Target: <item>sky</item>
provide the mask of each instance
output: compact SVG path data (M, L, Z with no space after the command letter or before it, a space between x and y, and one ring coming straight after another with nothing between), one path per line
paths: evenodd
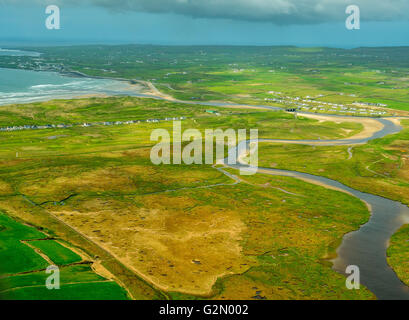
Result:
M283 45L339 47L384 46L398 46L409 45L409 0L222 0L0 0L0 46L59 45L97 43L115 44L128 43L178 45ZM48 30L44 24L47 17L45 10L49 4L57 5L60 9L61 30ZM349 15L345 12L347 5L356 4L360 9L360 30L348 30L345 25L345 21Z

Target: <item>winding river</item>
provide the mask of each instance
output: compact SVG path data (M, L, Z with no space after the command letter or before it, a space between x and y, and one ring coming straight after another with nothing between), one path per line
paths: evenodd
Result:
M365 202L371 210L371 219L358 230L345 235L341 245L337 251L337 258L332 261L334 270L347 276L345 272L349 265L359 266L361 283L374 293L379 300L409 300L409 287L404 284L388 264L386 253L391 236L403 225L409 222L409 207L398 202L374 195L361 192L344 185L337 181L323 177L300 172L267 168L258 168L259 173L297 178L308 182L347 193ZM285 143L294 143L308 145L350 145L363 144L371 140L402 131L401 127L386 119L379 119L383 126L381 130L374 133L369 137L362 139L328 140L285 140L259 139L258 142ZM248 140L229 150L237 155L237 150L248 150L249 145L256 141ZM243 163L228 165L226 157L224 164L232 168L245 170L248 166Z

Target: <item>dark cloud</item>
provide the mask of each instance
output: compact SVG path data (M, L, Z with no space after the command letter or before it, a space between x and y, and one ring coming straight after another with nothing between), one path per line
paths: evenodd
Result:
M346 15L345 10L348 5L352 4L360 6L362 20L371 21L382 21L409 20L409 0L80 0L0 0L0 3L17 4L36 2L42 4L80 5L89 4L120 12L127 11L134 11L154 13L174 13L199 18L221 18L252 21L265 21L280 24L309 24L345 20Z

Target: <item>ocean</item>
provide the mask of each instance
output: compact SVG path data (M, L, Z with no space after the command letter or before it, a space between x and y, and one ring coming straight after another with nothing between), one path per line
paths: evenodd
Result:
M0 105L27 103L41 101L46 101L54 99L67 99L90 94L125 95L136 93L130 91L131 87L128 83L121 81L105 79L97 79L66 76L55 72L41 72L17 69L10 69L0 68ZM38 57L42 53L0 48L0 58L3 56L31 56Z
M126 94L130 86L125 82L112 80L85 78L77 78L66 76L53 72L41 72L25 70L0 68L0 105L27 103L39 101L45 101L53 99L67 99L88 94L102 94L113 95Z

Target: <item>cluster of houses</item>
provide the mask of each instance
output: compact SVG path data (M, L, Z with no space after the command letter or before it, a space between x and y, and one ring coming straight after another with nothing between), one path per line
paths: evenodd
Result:
M30 130L50 129L57 128L67 128L75 126L71 124L65 125L67 124L60 124L56 125L52 124L48 124L46 125L32 125L16 126L12 126L4 127L0 128L0 131L11 131Z
M27 60L24 56L22 57L18 57L17 56L16 61L12 61L8 62L9 65L17 68L18 69L28 70L45 71L49 71L62 72L66 71L65 68L62 63L46 63L44 58L36 58Z
M382 110L378 110L370 109L371 106L384 107L388 105L380 104L371 104L367 103L365 106L360 103L355 103L351 106L347 106L343 104L341 104L326 102L313 100L309 95L304 98L284 96L279 98L265 98L264 101L270 101L282 104L289 105L294 105L289 109L294 109L313 112L336 112L340 113L361 115L382 116L387 114L387 112ZM271 91L268 93L276 95L282 95L278 92ZM318 97L323 97L323 95L319 95Z
M176 72L166 73L164 76L164 78L168 78L169 76L176 75L186 75L189 73L185 71L181 72Z
M362 106L371 107L369 106L382 107L386 107L389 105L385 104L379 103L359 102L354 102L353 105Z
M14 126L4 127L0 128L0 131L12 131L31 130L50 129L65 128L69 128L75 126L87 127L96 126L108 126L133 124L144 123L156 123L164 121L178 121L185 120L187 117L168 117L164 119L156 119L138 120L120 121L108 122L110 121L102 122L87 123L69 124L60 124L56 125L52 124L42 125L34 125Z

